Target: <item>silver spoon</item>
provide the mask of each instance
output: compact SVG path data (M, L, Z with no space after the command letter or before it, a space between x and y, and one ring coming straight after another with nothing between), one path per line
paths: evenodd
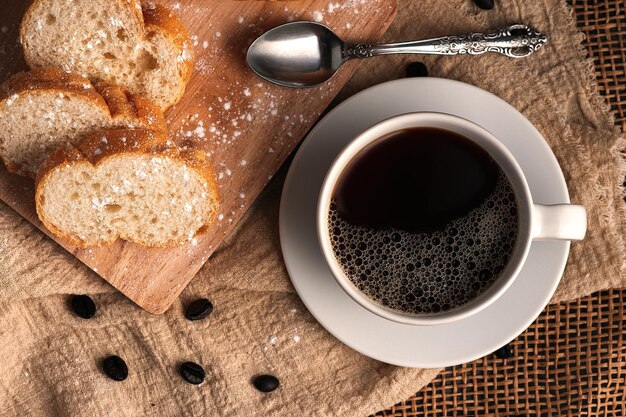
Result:
M496 52L514 58L526 57L544 45L547 41L546 36L526 25L516 24L488 34L478 33L456 36L447 36L433 39L378 45L347 45L332 31L322 24L305 21L282 24L264 33L252 43L247 52L247 62L254 72L271 82L282 86L299 88L316 86L330 79L344 62L356 58L367 58L379 55L397 54L476 55L488 52Z

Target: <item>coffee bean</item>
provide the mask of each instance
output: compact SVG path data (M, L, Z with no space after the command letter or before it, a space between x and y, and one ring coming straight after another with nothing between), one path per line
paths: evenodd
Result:
M71 306L74 313L80 317L85 319L89 319L95 316L96 310L96 306L93 300L89 296L85 295L73 295L71 299Z
M406 69L406 76L409 77L424 77L428 76L428 70L425 64L421 62L414 62L410 64L409 64Z
M527 35L529 34L528 29L524 28L520 28L516 29L513 29L510 31L511 35L516 36L522 36ZM512 200L510 201L515 201L513 200Z
M125 380L128 376L128 369L126 364L124 360L118 356L114 355L108 357L103 361L102 366L105 373L108 377L116 381L121 381Z
M200 320L205 318L211 314L213 310L213 305L208 299L199 299L193 302L187 306L185 315L188 320Z
M500 359L506 359L510 357L511 355L511 350L509 345L508 344L503 346L494 352L493 352L496 357Z
M490 10L494 8L494 0L473 0L476 5L480 8L486 10Z
M252 382L256 389L262 392L270 392L275 390L280 384L279 380L275 376L269 375L259 375L254 378Z
M179 369L180 373L184 380L191 384L199 384L203 382L205 378L205 372L201 365L193 362L186 362L181 365Z

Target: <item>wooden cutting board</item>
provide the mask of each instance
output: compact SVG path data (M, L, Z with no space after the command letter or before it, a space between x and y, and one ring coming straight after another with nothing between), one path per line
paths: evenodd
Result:
M303 0L284 2L218 0L162 0L181 18L192 36L196 61L194 73L182 101L166 113L172 137L181 145L190 145L206 151L213 159L221 192L221 207L218 223L207 233L178 248L148 249L120 240L110 246L87 249L79 249L53 236L58 243L144 309L152 313L162 313L167 309L249 207L259 193L356 69L357 62L348 63L331 82L319 88L300 90L282 88L263 81L246 67L245 53L249 44L265 30L286 22L296 20L314 20L324 23L350 42L372 42L382 35L395 16L396 0ZM30 0L0 1L0 80L4 80L12 73L26 68L17 40L20 20ZM9 174L0 163L0 198L45 233L49 234L38 220L34 207L33 181Z

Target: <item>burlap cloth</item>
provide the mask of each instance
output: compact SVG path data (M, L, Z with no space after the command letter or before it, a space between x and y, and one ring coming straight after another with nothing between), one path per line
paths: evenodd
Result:
M289 281L280 255L277 222L281 174L274 181L239 228L223 244L166 315L154 316L140 310L6 206L0 204L0 411L3 415L140 416L358 416L374 412L408 397L435 376L439 370L406 369L383 364L352 351L329 335L302 306ZM553 301L572 299L604 288L625 286L624 219L618 154L620 135L613 126L605 104L595 93L590 63L586 61L570 12L562 0L501 0L494 11L480 12L467 0L429 1L401 0L398 17L386 37L390 39L407 39L494 28L513 22L531 23L550 36L549 46L527 59L513 60L498 56L445 58L423 57L432 75L465 81L497 94L523 112L545 136L563 167L573 202L585 205L589 215L589 230L585 241L573 244L568 266ZM368 86L403 76L405 63L416 58L398 57L367 61L341 97ZM99 308L97 317L89 321L75 317L67 307L68 294L91 293ZM125 357L131 374L125 382L112 382L99 369L100 360L111 353ZM200 295L210 298L216 307L213 315L204 321L190 322L183 318L183 305ZM186 360L198 362L207 369L207 380L200 386L189 385L177 375L176 366ZM281 379L281 388L270 394L258 393L250 383L252 375L271 372Z

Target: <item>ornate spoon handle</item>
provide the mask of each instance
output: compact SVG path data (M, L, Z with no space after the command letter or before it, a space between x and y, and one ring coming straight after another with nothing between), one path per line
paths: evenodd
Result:
M493 33L486 34L482 33L474 33L457 36L448 36L425 40L378 45L367 45L345 46L343 52L344 59L365 58L379 55L398 54L424 54L447 55L460 55L465 54L476 55L488 52L496 52L514 58L526 57L542 47L547 41L547 37L531 27L519 24L515 24Z

